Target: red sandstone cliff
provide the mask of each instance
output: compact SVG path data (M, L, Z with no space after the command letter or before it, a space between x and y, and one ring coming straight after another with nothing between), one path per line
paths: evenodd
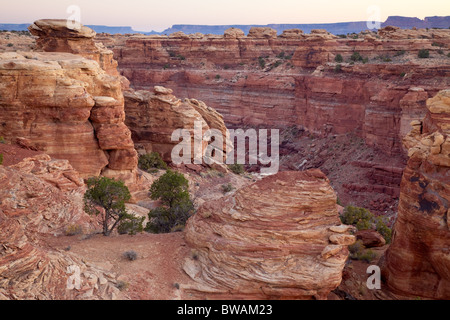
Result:
M0 76L2 85L0 87L0 108L2 115L0 134L7 140L15 141L16 137L23 137L30 140L38 149L60 159L68 159L77 171L84 177L99 175L106 168L122 170L135 170L137 165L137 157L129 129L125 125L124 101L121 86L120 78L106 74L96 62L68 53L8 53L0 54ZM121 154L120 159L114 156L117 152Z
M302 126L317 133L329 132L338 133L355 132L369 144L378 147L388 154L395 154L402 151L401 139L410 129L409 122L413 119L419 119L425 115L425 100L450 85L450 59L437 52L442 49L446 55L450 42L450 30L405 30L389 27L376 33L361 34L358 39L337 39L325 31L317 30L308 35L296 30L288 30L277 38L267 30L256 30L247 36L235 30L228 30L224 36L175 34L168 36L100 36L97 40L105 43L114 53L119 65L120 72L128 78L134 88L145 89L160 85L173 89L175 95L182 97L197 97L220 112L228 125ZM416 59L419 49L429 49L434 60ZM350 58L355 51L368 59L368 63L356 62L352 66ZM340 53L344 60L340 72L335 72L335 56ZM419 95L410 93L419 87L424 91Z
M413 121L413 129L406 137L404 142L409 151L409 160L403 176L397 220L394 227L393 241L386 254L384 271L387 284L392 291L405 295L425 297L435 299L450 299L450 177L450 90L445 90L427 101L428 112L423 122Z

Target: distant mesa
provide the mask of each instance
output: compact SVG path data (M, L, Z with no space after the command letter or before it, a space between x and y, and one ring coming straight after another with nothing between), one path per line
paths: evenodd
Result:
M186 34L192 34L197 33L223 35L227 29L232 28L240 29L248 34L251 28L257 27L259 28L268 27L276 30L279 35L289 29L300 29L309 34L313 29L324 29L331 33L336 35L340 34L357 33L368 29L366 21L354 21L352 22L331 23L311 24L279 24L257 25L193 25L177 24L161 32L152 31L148 32L137 31L129 26L85 25L98 33L121 34L134 34L138 33L146 35L167 35L182 31ZM383 23L381 23L381 27L390 26L394 26L407 29L416 28L450 28L450 16L441 16L427 17L422 20L415 17L391 16ZM28 24L0 24L0 30L13 31L27 31Z

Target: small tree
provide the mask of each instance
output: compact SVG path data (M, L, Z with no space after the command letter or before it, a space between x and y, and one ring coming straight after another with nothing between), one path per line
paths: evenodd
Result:
M425 49L423 49L419 51L418 56L418 57L422 59L429 58L430 54L429 50Z
M358 61L362 61L363 59L363 58L360 54L359 52L354 52L351 57L351 60L355 62Z
M181 229L189 218L194 209L193 204L190 198L188 181L183 174L175 172L169 169L166 173L153 183L150 189L151 198L154 200L160 200L162 204L161 207L154 209L149 212L149 221L146 227L146 231L157 233L166 233L175 231Z
M339 63L342 63L343 62L343 58L341 54L337 54L335 57L335 61Z
M125 202L131 199L131 195L128 189L123 182L104 177L96 177L88 179L87 184L88 189L84 196L84 211L91 215L101 215L103 228L103 235L109 236L116 226L123 220L130 217L125 208Z
M157 172L159 168L160 169L166 170L168 167L166 163L164 162L159 153L155 152L153 152L149 154L141 155L139 158L138 165L140 169L150 173L152 173Z

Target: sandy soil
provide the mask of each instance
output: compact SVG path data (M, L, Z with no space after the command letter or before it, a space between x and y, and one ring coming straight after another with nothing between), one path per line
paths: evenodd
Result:
M160 235L144 233L135 236L121 235L106 237L100 234L89 236L84 235L55 237L46 239L47 244L54 249L70 251L81 257L84 261L95 265L107 271L115 273L122 289L131 300L165 300L186 299L190 297L181 297L181 291L177 289L179 284L187 283L191 281L181 268L184 260L191 252L185 242L183 233L164 234ZM133 251L137 253L137 260L131 261L124 256L124 252Z

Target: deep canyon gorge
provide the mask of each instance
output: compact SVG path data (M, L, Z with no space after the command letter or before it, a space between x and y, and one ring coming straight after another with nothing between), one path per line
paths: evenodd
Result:
M31 38L2 33L0 40L16 44L0 50L0 135L8 143L0 146L6 161L0 168L0 224L1 232L0 265L0 299L151 299L159 296L165 299L237 298L250 299L325 299L349 289L352 278L347 268L348 248L356 239L351 227L343 225L339 217L340 204L362 206L387 219L393 230L392 243L380 252L378 264L383 270L384 292L373 298L423 297L429 299L450 299L450 189L449 185L450 149L450 29L402 29L394 26L342 37L317 29L308 34L293 28L279 35L271 28L252 28L248 34L231 27L222 35L186 34L179 32L166 36L120 35L97 34L85 26L78 30L68 29L64 20L39 20L30 26ZM158 277L160 271L147 269L143 262L128 270L123 261L101 261L94 243L109 247L99 239L55 241L69 225L78 224L91 231L97 222L83 212L82 199L86 178L99 175L124 180L133 195L129 210L141 214L156 204L148 199L148 189L156 177L138 169L138 155L155 151L170 163L171 133L180 127L192 131L196 120L202 124L202 132L215 128L223 133L232 128L263 128L281 130L280 160L281 172L267 178L236 176L224 166L173 166L188 176L198 209L182 233L167 235L138 235L130 241L140 248L145 241L159 254L156 258L146 251L145 262L168 263L166 278ZM79 291L67 290L64 275L71 264L80 266L83 286ZM237 190L225 195L219 190L224 183L233 183ZM131 287L124 292L116 288L119 281L127 281ZM215 180L207 180L212 171L218 173ZM429 58L418 56L427 50ZM132 272L143 272L139 279ZM65 251L67 241L73 249ZM249 165L248 172L258 172Z

